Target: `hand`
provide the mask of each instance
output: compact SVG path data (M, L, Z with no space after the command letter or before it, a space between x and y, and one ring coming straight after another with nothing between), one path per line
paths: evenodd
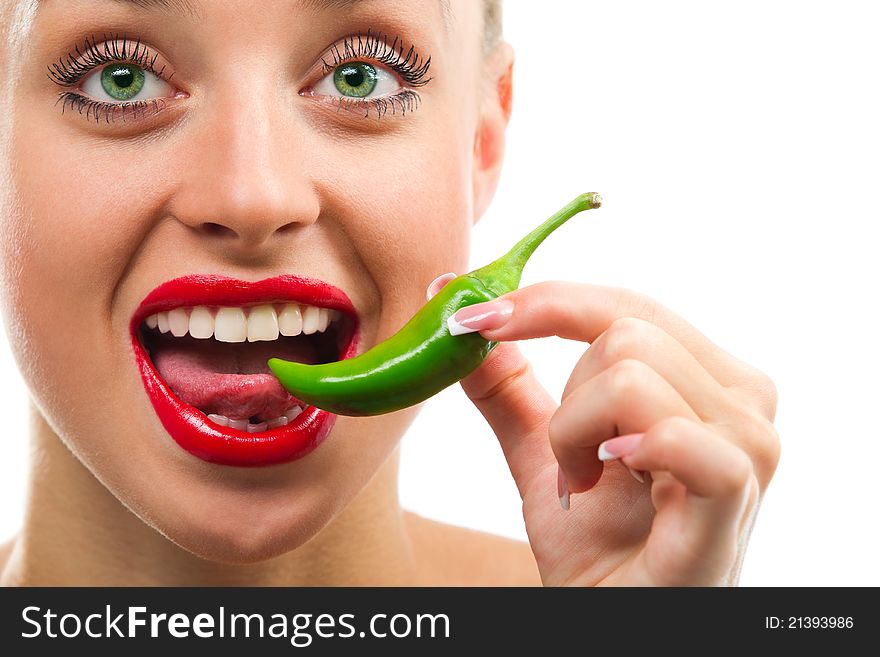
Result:
M670 311L649 298L624 290L553 280L522 288L495 300L459 311L454 318L477 317L462 324L500 343L479 368L460 383L494 430L519 490L528 537L545 585L735 585L761 497L776 467L780 448L773 423L776 405L775 385L763 374L729 355ZM570 374L559 405L535 379L531 366L513 341L552 335L591 343ZM452 278L447 274L430 284L429 297Z

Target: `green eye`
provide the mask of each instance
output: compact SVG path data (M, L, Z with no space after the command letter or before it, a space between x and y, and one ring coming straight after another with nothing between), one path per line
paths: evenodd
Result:
M145 82L145 71L139 67L131 64L113 64L104 68L101 74L101 82L103 89L111 98L121 101L129 100L137 95L143 89Z
M335 69L333 76L334 85L339 92L347 97L362 98L369 96L377 86L378 76L376 69L367 63L359 62L352 62L340 66Z

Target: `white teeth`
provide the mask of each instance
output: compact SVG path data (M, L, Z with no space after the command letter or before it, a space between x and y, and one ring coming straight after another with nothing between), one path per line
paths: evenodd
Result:
M277 316L274 307L270 305L262 305L251 308L247 322L247 339L249 342L264 341L273 341L278 339L279 335L279 329Z
M166 333L170 330L169 325L167 312L159 312L157 318L157 325L159 329L162 333Z
M295 406L290 409L284 412L284 417L286 417L288 421L293 421L297 416L304 411L299 406Z
M343 316L339 310L287 303L280 306L266 304L250 307L223 307L215 310L205 306L181 307L148 316L144 321L147 327L166 333L170 332L176 337L190 336L200 339L215 339L222 342L233 343L277 340L279 335L288 336L308 335L326 331L330 324ZM276 307L282 309L278 313Z
M244 342L247 337L247 321L244 312L241 308L220 308L217 313L215 320L214 336L216 340L223 342L232 343Z
M189 326L189 317L185 308L176 308L168 312L168 323L172 334L176 337L182 337L187 334Z
M227 425L231 428L243 431L247 431L249 423L248 419L237 420L233 419L229 419L229 424Z
M320 319L321 309L314 306L307 306L303 312L303 325L302 332L307 335L311 335L317 331L320 325L321 317Z
M331 317L331 310L326 308L320 308L319 322L318 331L324 332L330 323Z
M286 415L283 415L268 421L254 424L245 419L238 420L229 418L223 415L217 414L210 414L206 417L212 422L220 426L227 427L251 433L256 433L276 428L287 425L290 421ZM293 417L302 412L297 406L285 412ZM296 410L296 414L292 413Z
M303 323L301 310L297 304L286 304L278 317L279 328L281 335L288 336L298 336L302 331Z
M229 425L229 420L226 416L215 414L209 414L207 418L216 424L224 427Z
M199 306L192 309L189 319L189 333L193 338L206 339L213 337L214 331L214 319L210 310L207 307Z

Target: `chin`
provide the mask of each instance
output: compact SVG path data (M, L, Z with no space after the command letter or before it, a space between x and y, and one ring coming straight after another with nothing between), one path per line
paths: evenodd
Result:
M251 564L275 558L300 547L312 538L332 520L337 511L329 485L319 490L310 490L299 487L289 491L281 490L271 493L264 491L219 491L206 497L202 496L156 503L162 510L161 517L147 517L146 521L173 543L201 559L224 564Z
M199 558L216 563L245 565L269 560L298 549L314 538L348 508L370 509L380 501L370 495L358 501L395 450L398 441L394 438L416 416L414 411L384 418L340 418L331 437L322 447L303 459L270 467L245 468L207 463L179 449L158 426L140 437L143 443L135 460L124 458L132 454L116 454L115 466L105 461L102 468L113 468L116 476L100 478L108 489L144 523L176 545Z

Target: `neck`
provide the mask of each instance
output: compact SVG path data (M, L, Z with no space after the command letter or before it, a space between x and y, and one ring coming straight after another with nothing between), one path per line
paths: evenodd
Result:
M404 517L397 496L398 451L394 452L359 495L321 531L297 549L263 562L240 565L209 562L183 550L134 515L65 447L36 409L31 411L31 429L33 444L29 489L24 523L5 569L0 576L0 585L81 585L104 586L133 585L184 585L199 586L321 585L332 586L381 584L402 585L414 580L416 567Z

